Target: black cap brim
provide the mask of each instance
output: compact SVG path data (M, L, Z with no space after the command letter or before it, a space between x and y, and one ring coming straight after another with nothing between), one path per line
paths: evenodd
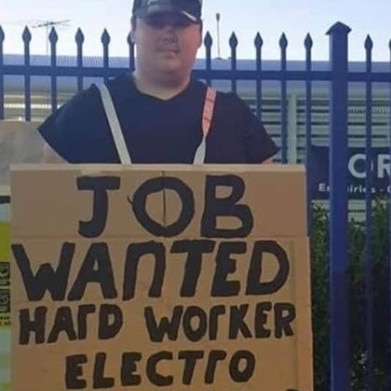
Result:
M200 19L196 16L192 15L192 14L185 10L181 10L174 6L169 4L158 4L154 5L150 5L147 7L141 7L134 12L134 15L140 18L147 18L154 15L165 13L172 13L184 16L190 20L191 22L196 23L200 22Z

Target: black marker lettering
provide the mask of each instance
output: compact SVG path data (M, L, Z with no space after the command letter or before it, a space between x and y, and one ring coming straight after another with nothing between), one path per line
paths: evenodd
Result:
M153 307L146 307L144 314L149 337L152 342L163 342L164 336L167 335L168 340L176 341L178 337L178 332L180 324L182 317L183 310L183 306L175 306L173 312L171 320L167 317L163 317L158 324L153 311Z
M195 295L199 277L201 271L203 254L214 252L215 242L210 240L180 240L174 242L171 249L171 253L186 253L188 254L185 266L185 270L180 295L182 297L192 297Z
M253 375L255 367L255 357L252 353L248 351L243 350L241 351L237 351L233 356L230 363L229 369L232 380L238 383L244 383L248 381ZM240 362L242 359L245 363L245 366L243 370L240 370Z
M256 338L269 338L271 335L271 329L267 329L263 326L268 323L267 322L268 314L264 312L270 312L272 309L272 303L270 302L263 302L261 303L257 303L255 311L255 334Z
M186 336L190 341L195 342L201 340L205 335L207 331L208 326L208 322L207 315L202 308L195 306L189 306L185 311L183 318L183 330ZM197 320L197 324L194 328L194 319Z
M118 177L107 176L101 177L92 177L85 176L77 178L77 186L78 190L86 190L93 191L93 206L92 219L87 222L79 221L79 234L87 238L92 238L100 236L104 230L107 222L108 212L108 190L118 190L120 187L120 178Z
M18 267L22 277L27 296L30 301L41 301L47 291L49 292L53 301L63 301L65 298L66 290L68 282L71 263L72 263L75 249L75 243L64 243L61 248L60 258L57 269L55 271L50 263L44 263L40 265L35 275L32 271L30 260L26 253L24 246L21 244L13 244L11 247Z
M112 377L105 377L104 371L107 357L106 353L101 352L96 354L95 361L93 376L93 388L96 389L107 388L111 388L113 387L115 383L115 379Z
M184 385L190 385L192 381L197 360L201 360L204 356L204 352L200 351L180 351L178 355L179 360L184 360L184 365L183 376L182 381Z
M158 373L157 368L159 362L163 360L173 360L173 355L171 352L163 351L153 355L148 358L147 363L147 376L150 381L153 385L160 386L168 386L173 384L173 376L165 376Z
M211 350L209 354L207 365L205 373L205 383L208 384L212 384L214 381L217 364L218 361L222 361L226 358L227 354L225 351L221 350Z
M231 254L242 254L246 252L246 242L222 242L220 244L216 258L216 266L215 273L211 290L211 294L213 297L217 297L238 296L240 289L240 281L227 281L227 275L236 271L236 260L230 257Z
M275 303L275 338L282 338L284 334L287 336L292 336L294 335L291 324L296 318L296 310L293 304L289 303Z
M177 178L173 177L160 177L151 179L142 184L137 190L134 195L131 203L135 216L144 229L145 229L150 233L158 237L171 237L176 236L183 232L193 218L195 210L195 206L194 197L192 191L184 182ZM182 204L182 208L178 220L170 225L166 226L159 222L157 222L150 217L146 209L147 199L149 195L160 192L164 192L166 190L172 190L176 192L180 199Z
M97 283L100 285L104 299L112 299L117 298L117 291L115 285L114 276L109 251L108 244L103 242L101 243L92 243L82 264L75 282L68 295L68 300L73 301L82 300L86 288L89 283Z
M89 305L81 305L79 308L77 316L78 326L78 339L81 340L86 338L87 336L87 316L96 312L96 305L91 304Z
M99 318L99 330L98 335L100 340L112 339L118 334L121 329L123 325L123 314L120 308L116 305L102 304L100 309ZM113 320L110 322L110 318Z
M282 247L275 241L258 241L254 243L253 252L247 278L247 286L246 295L263 295L272 294L278 291L286 282L289 275L289 261L286 253ZM265 252L274 256L278 263L278 272L272 281L268 282L261 282L263 259L263 255Z
M218 325L218 317L226 313L226 309L224 305L219 305L217 306L213 306L210 311L209 328L209 340L215 340L217 339Z
M45 341L45 329L46 323L47 307L42 306L35 308L33 319L30 318L30 310L26 309L20 310L19 315L20 332L19 333L19 345L28 345L30 340L30 334L35 334L35 344L43 344Z
M65 373L65 384L67 390L86 389L87 388L87 384L86 380L80 378L83 374L82 364L87 363L87 356L83 354L78 355L66 356Z
M123 287L123 300L129 300L133 298L135 294L138 264L141 257L151 255L155 257L154 269L154 273L149 293L149 297L160 297L162 290L166 267L165 246L161 243L150 241L150 242L131 244L127 250Z
M61 307L56 310L54 324L48 337L47 343L54 343L58 341L59 336L61 332L65 333L70 341L78 339L76 333L75 326L73 323L72 315L72 311L70 307Z
M244 319L246 317L249 306L248 304L245 304L237 307L235 306L231 306L230 311L230 320L229 339L237 339L240 331L244 338L252 338L251 332Z
M230 238L247 237L252 231L254 223L254 219L250 209L247 205L236 204L243 196L245 191L245 183L241 177L233 175L225 175L217 176L209 175L206 177L205 202L205 207L201 223L201 237ZM218 228L218 218L229 218L238 219L242 225L235 229ZM216 194L218 187L227 187L232 189L230 196L223 198L217 198Z
M142 357L141 353L129 352L122 355L121 378L121 386L133 386L141 384L141 376L133 373L136 372L137 368L136 362L140 361Z

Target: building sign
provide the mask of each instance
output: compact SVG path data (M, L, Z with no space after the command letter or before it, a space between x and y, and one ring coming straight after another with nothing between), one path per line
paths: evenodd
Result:
M309 168L309 180L312 199L325 200L329 199L330 194L329 175L329 147L321 146L312 146L310 158L311 164ZM348 158L348 194L350 199L364 199L366 195L366 152L364 147L349 147ZM371 192L373 196L389 196L391 187L390 184L390 154L388 148L373 147L373 152L370 158L372 170L372 185Z

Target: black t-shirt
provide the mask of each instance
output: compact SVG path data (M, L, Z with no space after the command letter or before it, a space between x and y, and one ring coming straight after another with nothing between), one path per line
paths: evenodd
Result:
M170 99L164 100L139 92L128 73L112 79L107 83L124 136L132 162L138 164L154 163L159 164L192 164L195 152L202 139L202 116L207 85L199 81L193 79L184 91ZM50 146L69 163L120 163L119 158L104 110L97 86L92 84L89 88L77 94L41 124L38 130ZM215 107L209 133L206 140L206 163L220 164L225 163L233 164L260 163L277 152L277 147L257 118L240 98L232 93L217 92Z

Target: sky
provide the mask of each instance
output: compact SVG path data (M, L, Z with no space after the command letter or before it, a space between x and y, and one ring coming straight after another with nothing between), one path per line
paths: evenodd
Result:
M349 56L352 61L365 61L364 41L368 35L373 39L373 57L374 61L388 61L390 57L389 42L391 38L391 0L203 0L204 33L210 32L214 42L212 53L213 57L230 58L230 50L228 42L233 31L238 38L237 59L255 59L254 39L257 33L261 34L264 42L263 49L263 59L280 59L279 40L284 32L288 40L287 58L293 60L305 60L305 53L303 44L306 34L310 34L314 42L312 56L314 60L329 60L329 42L328 29L338 21L350 27L349 42ZM23 44L21 36L24 28L28 26L32 35L31 54L46 54L48 49L46 42L47 27L38 27L48 21L55 22L58 36L57 53L61 55L76 55L76 47L74 37L79 27L83 32L85 37L83 55L101 56L103 52L100 38L105 28L111 37L110 56L128 56L127 39L132 0L0 0L0 23L5 34L4 54L23 53ZM199 59L205 56L204 47L198 53ZM220 20L217 24L216 14L220 14ZM220 38L218 46L217 30Z

